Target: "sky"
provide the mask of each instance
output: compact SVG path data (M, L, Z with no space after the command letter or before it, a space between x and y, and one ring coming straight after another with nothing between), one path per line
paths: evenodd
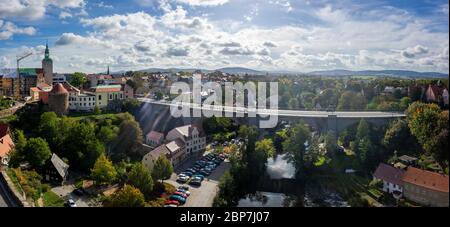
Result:
M79 71L89 73L106 71L108 64L112 71L135 70L150 68L191 68L214 69L225 67L246 67L258 70L307 72L311 71L340 69L357 70L374 70L395 69L449 73L449 5L447 0L341 0L337 1L323 0L132 0L128 1L110 0L0 0L0 67L16 67L16 57L29 53L34 54L21 62L21 67L40 67L47 40L55 72L68 73Z

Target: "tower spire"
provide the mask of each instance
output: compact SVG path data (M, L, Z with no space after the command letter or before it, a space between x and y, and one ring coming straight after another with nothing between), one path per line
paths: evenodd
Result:
M110 73L109 64L107 67L107 75L111 74Z

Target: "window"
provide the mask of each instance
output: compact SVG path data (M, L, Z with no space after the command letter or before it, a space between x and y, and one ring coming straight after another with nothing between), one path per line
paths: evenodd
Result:
M98 100L102 100L102 95L99 95Z

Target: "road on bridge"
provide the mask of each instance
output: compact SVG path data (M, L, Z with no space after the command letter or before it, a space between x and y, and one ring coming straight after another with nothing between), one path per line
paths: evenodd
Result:
M11 195L7 185L6 184L2 176L0 176L0 207L14 207L16 206L14 200Z
M203 105L191 103L183 103L182 105L190 106L190 108L205 111L215 111L219 112L226 111L224 112L244 113L249 114L247 113L257 114L264 117L265 116L273 115L284 116L320 118L326 118L330 116L335 116L338 118L397 118L407 116L403 113L395 112L367 111L313 111L291 110L285 110L277 109L279 110L267 109L257 109L253 108L237 107L209 105ZM159 101L147 98L139 98L138 100L142 102L159 105L172 106L170 105L178 106L182 103L171 104L173 103L163 100Z

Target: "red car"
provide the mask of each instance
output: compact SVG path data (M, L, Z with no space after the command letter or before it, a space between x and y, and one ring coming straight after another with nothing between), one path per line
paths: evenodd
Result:
M167 200L165 203L165 205L175 205L179 206L181 204L177 201L173 200Z
M177 191L172 194L177 195L184 197L182 198L187 198L188 196L184 193Z

